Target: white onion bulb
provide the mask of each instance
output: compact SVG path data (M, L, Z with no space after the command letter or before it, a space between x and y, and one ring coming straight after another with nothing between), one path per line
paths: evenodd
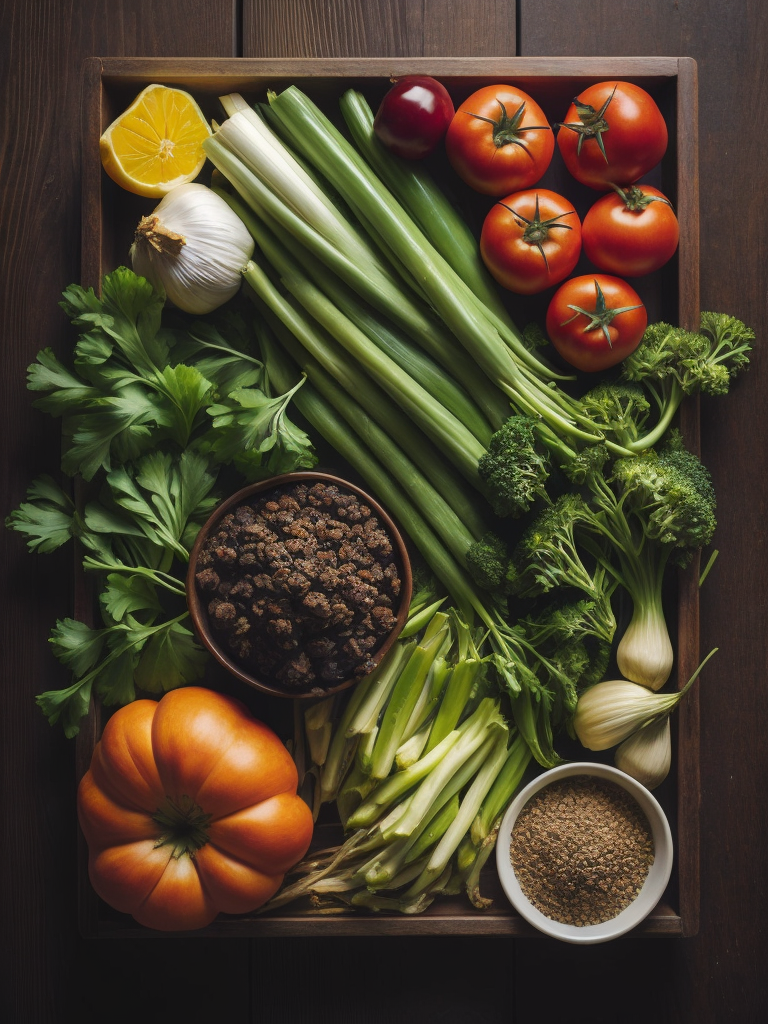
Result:
M150 281L156 289L164 291L168 299L182 311L200 315L216 309L235 295L241 284L241 272L254 251L254 240L241 220L221 197L203 184L190 183L177 186L165 195L151 215L141 219L130 252L134 272Z

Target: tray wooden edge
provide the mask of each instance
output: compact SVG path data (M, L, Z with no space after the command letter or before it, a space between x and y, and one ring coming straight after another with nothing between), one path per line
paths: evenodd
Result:
M245 79L260 75L308 77L399 76L417 67L421 74L487 77L490 64L501 77L573 76L677 78L677 108L691 111L686 125L677 117L677 205L681 228L679 250L678 307L681 326L696 330L699 318L698 66L693 58L663 57L528 58L256 58L88 58L83 63L81 162L81 284L98 289L102 277L101 164L98 149L91 144L102 132L103 78L114 76L143 83L156 72L168 83L178 78L213 82L222 75ZM677 867L679 912L662 903L631 935L691 937L698 933L700 914L700 800L699 743L700 711L698 688L694 687L678 710L678 750ZM413 917L333 917L285 916L279 919L220 919L201 932L202 936L242 937L324 935L505 935L515 937L541 937L515 913L488 915L474 914ZM682 686L700 663L698 559L680 574L678 593L678 686ZM101 902L89 883L85 840L79 832L78 907L80 932L86 937L164 937L130 922L116 924L99 919ZM84 775L101 731L102 714L95 708L85 720L76 740L77 781ZM699 401L686 401L680 412L680 428L691 450L700 453Z

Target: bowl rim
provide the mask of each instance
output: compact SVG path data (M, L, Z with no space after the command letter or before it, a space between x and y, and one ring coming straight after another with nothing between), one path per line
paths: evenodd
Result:
M191 620L198 638L218 662L235 677L258 691L273 696L298 699L322 699L353 686L364 677L353 677L319 692L307 691L296 692L257 678L249 673L217 645L211 634L203 604L195 584L195 569L201 548L211 531L231 508L246 501L263 492L304 481L320 482L333 484L353 493L371 507L381 521L391 538L399 559L401 572L401 592L395 626L371 656L371 660L378 664L397 639L407 620L413 585L411 561L403 536L390 515L377 500L361 487L335 474L310 470L281 474L246 485L220 502L202 526L191 549L185 583L186 597Z
M513 908L530 924L549 937L576 944L596 944L620 937L635 927L654 909L666 889L672 872L674 853L671 829L665 812L651 792L634 778L614 767L599 762L577 761L563 764L543 772L526 785L510 803L500 823L496 847L497 870L502 887ZM509 843L514 825L520 812L533 796L552 783L576 775L594 776L617 783L635 799L647 817L654 841L654 861L639 894L627 908L614 918L596 925L576 926L556 921L547 917L532 904L522 892L509 856Z

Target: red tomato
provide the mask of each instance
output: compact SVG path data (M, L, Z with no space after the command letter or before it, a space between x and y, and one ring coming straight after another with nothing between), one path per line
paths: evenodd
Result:
M596 267L609 273L631 277L645 275L658 269L669 260L677 248L679 236L678 221L669 200L656 188L643 184L616 191L597 200L586 215L582 227L584 253Z
M557 139L559 148L568 169L577 180L593 188L605 190L613 184L627 185L636 181L659 162L666 151L668 139L666 123L655 101L645 90L628 82L608 81L589 86L574 100L559 128Z
M450 163L461 178L474 189L486 195L502 196L530 187L538 181L549 166L554 150L554 134L541 108L528 94L510 85L496 85L482 88L474 93L458 108L446 134L446 150Z
M486 216L481 233L480 250L487 268L499 284L513 292L521 294L534 294L560 282L571 273L579 259L581 247L581 224L573 205L564 197L546 189L533 189L512 194L497 202Z
M435 79L425 76L407 76L396 83L384 97L374 120L374 131L383 144L396 155L406 159L420 159L432 153L444 136L454 114L453 103L445 87Z
M647 312L639 296L627 282L619 278L605 275L587 275L569 279L555 293L548 307L546 318L546 329L550 340L562 357L577 369L591 372L606 369L619 363L639 345L647 324Z
M282 742L272 730L257 720L237 700L198 686L169 691L160 701L138 700L119 709L108 721L78 790L78 817L89 848L89 875L95 891L114 909L132 914L141 925L164 931L202 928L220 912L239 914L259 908L277 892L286 871L304 855L312 838L312 812L297 794L298 770Z

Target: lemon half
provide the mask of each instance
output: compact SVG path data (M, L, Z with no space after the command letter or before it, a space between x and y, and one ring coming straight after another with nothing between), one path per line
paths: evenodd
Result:
M133 102L106 130L100 139L101 160L106 173L123 188L138 195L149 197L161 197L178 185L192 181L199 173L206 159L201 143L212 133L209 124L193 97L186 91L152 83L142 91Z

